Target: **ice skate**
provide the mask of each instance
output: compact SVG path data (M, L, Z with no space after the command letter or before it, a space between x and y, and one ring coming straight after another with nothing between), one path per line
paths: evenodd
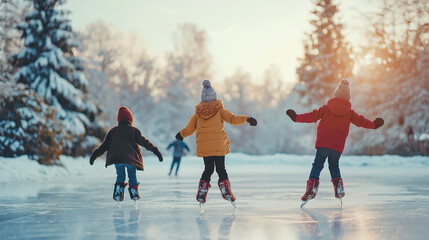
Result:
M301 197L302 202L303 201L300 207L302 208L307 202L316 197L318 191L319 185L319 181L315 179L309 179L307 182L307 186L305 194Z
M114 188L113 195L113 199L118 202L123 201L124 197L124 189L127 185L129 183L115 183Z
M132 187L130 186L128 190L129 190L130 198L135 201L139 200L140 198L139 191L138 193L138 188L139 184L137 185L136 185Z
M226 180L220 181L218 182L219 188L221 192L222 196L225 200L228 200L236 209L236 206L234 202L236 199L231 190L231 186L229 181L227 178Z
M202 205L206 202L206 198L208 193L209 188L211 187L210 183L206 181L201 179L199 182L198 191L196 196L196 200L200 203L200 207L202 207L203 209L204 205Z
M332 181L335 193L335 197L339 199L340 199L341 203L341 208L342 206L342 199L345 195L343 182L342 178L338 178L331 180Z

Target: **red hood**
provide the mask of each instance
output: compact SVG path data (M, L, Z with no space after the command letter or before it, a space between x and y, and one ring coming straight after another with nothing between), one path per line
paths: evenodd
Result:
M327 105L331 113L332 113L335 115L342 116L348 113L351 109L351 104L348 100L341 98L333 98L328 101Z

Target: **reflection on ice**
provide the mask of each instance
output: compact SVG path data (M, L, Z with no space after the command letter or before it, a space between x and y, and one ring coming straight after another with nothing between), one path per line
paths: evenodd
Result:
M223 218L220 223L218 231L218 239L227 240L225 239L230 239L230 235L234 227L234 225L237 219L235 213L232 214ZM209 226L207 216L206 218L205 214L201 214L196 220L197 225L199 230L200 239L203 240L208 240L212 239L211 236L211 231Z
M200 239L203 240L210 240L210 231L209 226L207 220L207 219L204 214L201 214L196 220L197 225L199 230Z
M303 214L303 223L305 230L306 228L307 233L311 239L319 239L323 236L324 238L333 239L340 239L342 231L342 209L335 213L330 211L330 214L334 214L334 218L335 219L331 220L326 216L315 211L310 210L306 208L302 208ZM326 230L330 229L330 232L326 231Z
M129 218L125 221L124 211L122 210L115 211L113 215L113 219L117 236L117 240L130 239L138 239L139 228L139 224L141 215L141 210L139 209L131 209L129 213Z

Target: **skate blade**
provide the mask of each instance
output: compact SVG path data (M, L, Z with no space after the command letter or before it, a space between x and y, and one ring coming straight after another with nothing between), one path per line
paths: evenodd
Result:
M302 204L300 206L301 209L305 204L306 206L306 203L310 201L312 198L310 195L307 200L302 202Z
M340 199L341 207L342 210L343 208L343 203L342 198L338 198Z
M199 202L201 203L199 203L200 207L200 213L201 215L204 214L205 208L204 207L204 203Z
M133 198L134 202L135 209L138 209L138 201L137 200L139 199L135 198L134 199Z
M235 209L236 209L236 205L235 202L231 201L229 197L227 200L232 204Z

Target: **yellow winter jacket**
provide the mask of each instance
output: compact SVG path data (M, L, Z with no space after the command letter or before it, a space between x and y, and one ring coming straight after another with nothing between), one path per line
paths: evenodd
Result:
M191 135L196 131L197 155L198 157L219 156L224 156L230 152L229 146L230 142L224 129L224 121L234 125L240 125L246 123L248 117L243 115L235 115L224 108L222 100L218 99L211 102L201 102L195 106L195 113L190 119L186 127L179 132L182 137L187 137Z

